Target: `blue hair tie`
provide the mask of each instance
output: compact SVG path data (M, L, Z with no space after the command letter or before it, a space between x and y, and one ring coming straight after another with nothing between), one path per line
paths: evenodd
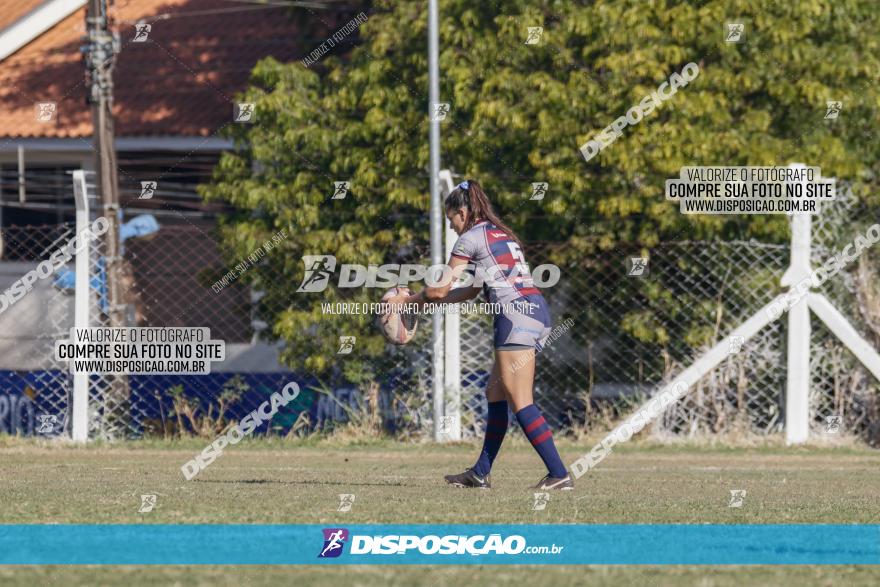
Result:
M466 181L464 181L459 184L458 185L456 189L461 189L468 190L469 188L469 183L466 179Z

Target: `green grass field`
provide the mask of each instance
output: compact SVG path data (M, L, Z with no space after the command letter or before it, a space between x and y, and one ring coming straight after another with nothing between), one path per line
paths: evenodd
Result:
M473 491L451 488L442 483L442 474L471 465L477 450L476 443L439 446L382 441L251 441L232 448L191 482L184 481L179 467L206 444L202 440L75 447L0 438L1 523L314 523L318 524L371 523L878 523L880 519L880 452L855 446L789 449L772 443L747 449L692 445L663 446L637 443L623 446L577 484L576 492L554 494L544 511L533 511L533 492L528 488L542 475L542 465L530 447L517 437L505 444L493 474L493 490ZM0 568L0 582L5 585L63 584L192 585L270 585L292 578L306 585L406 585L501 584L526 581L564 585L596 584L697 585L875 585L880 583L880 569L855 567L727 567L720 569L678 567L432 567L428 574L424 567L242 568L198 567L14 567ZM559 442L565 462L571 462L592 445ZM159 496L154 512L138 514L142 493ZM350 512L337 512L340 492L357 495ZM741 509L728 506L731 488L748 492Z

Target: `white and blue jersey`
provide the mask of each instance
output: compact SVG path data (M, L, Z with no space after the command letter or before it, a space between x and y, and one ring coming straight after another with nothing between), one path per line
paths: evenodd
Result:
M550 333L552 323L546 301L534 284L520 246L505 232L488 221L481 221L460 236L453 248L451 255L456 258L466 260L477 274L487 276L482 287L488 302L500 308L500 312L494 314L494 348L527 346L539 349Z

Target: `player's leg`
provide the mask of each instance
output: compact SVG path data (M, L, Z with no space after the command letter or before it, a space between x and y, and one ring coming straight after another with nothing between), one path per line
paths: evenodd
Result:
M553 441L551 429L533 400L533 387L535 368L535 349L523 345L516 347L509 346L496 350L496 363L500 370L503 386L508 395L508 400L524 433L548 469L548 475L535 487L542 489L573 489L573 484Z
M476 463L473 468L476 474L482 476L488 476L495 459L500 449L508 427L508 404L504 387L499 371L499 366L495 362L486 387L487 407L487 412L485 432L483 447Z
M444 476L447 482L456 486L467 487L490 488L489 474L493 463L499 451L508 427L508 406L505 392L496 362L491 372L486 387L486 394L488 406L483 447L475 465L459 474Z

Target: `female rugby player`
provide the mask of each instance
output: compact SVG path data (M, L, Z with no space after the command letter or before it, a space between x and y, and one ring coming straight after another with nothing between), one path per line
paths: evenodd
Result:
M550 428L533 402L533 386L535 367L535 354L550 333L551 322L547 303L533 283L518 236L498 218L480 184L472 179L459 184L445 200L446 215L453 229L459 236L448 263L453 279L436 287L426 287L418 293L410 296L402 295L387 301L394 303L440 304L460 302L477 297L480 287L451 287L465 270L484 275L483 291L493 308L500 308L500 312L494 314L494 338L495 360L486 389L488 411L483 448L475 465L462 473L444 476L447 482L458 487L490 488L490 470L499 451L508 426L508 405L512 409L521 428L547 467L549 473L533 488L573 490L573 483L556 449Z

